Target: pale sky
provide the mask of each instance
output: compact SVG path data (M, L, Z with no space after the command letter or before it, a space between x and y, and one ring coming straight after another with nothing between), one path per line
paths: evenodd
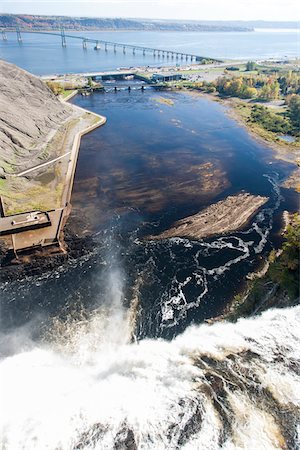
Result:
M0 13L18 13L78 16L142 18L167 19L222 20L257 20L300 21L300 0L295 0L91 0L86 1L58 0L36 0L32 1L22 0L18 1L10 0L0 0Z

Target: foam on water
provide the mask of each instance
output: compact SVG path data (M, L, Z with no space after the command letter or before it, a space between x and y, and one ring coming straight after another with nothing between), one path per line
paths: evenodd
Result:
M84 320L61 324L61 332L54 328L54 339L2 359L0 365L1 395L0 428L2 448L8 450L31 449L103 449L124 448L152 449L259 449L296 448L296 428L298 419L300 383L299 370L299 356L295 350L299 344L300 332L300 307L265 312L261 317L239 321L235 324L223 323L190 327L171 342L160 340L144 340L136 344L129 342L128 325L129 317L114 304L114 313L98 310Z
M163 251L174 269L171 279L162 284L159 304L153 314L152 321L157 323L155 327L155 334L160 335L167 329L175 328L183 321L192 310L196 311L202 301L206 301L216 283L221 283L225 274L243 261L254 261L265 249L273 222L274 211L278 208L282 199L278 185L278 178L275 173L273 176L265 175L269 182L273 192L272 197L265 207L256 215L247 230L236 232L230 235L196 241L179 238L173 238L160 241L151 241L146 244L148 259L145 265L149 267L149 272L160 281L160 275L163 271L160 264L160 256ZM153 317L159 316L159 321ZM190 270L186 271L187 266Z

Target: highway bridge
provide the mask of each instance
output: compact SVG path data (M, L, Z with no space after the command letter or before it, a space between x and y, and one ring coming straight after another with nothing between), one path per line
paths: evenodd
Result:
M81 40L83 49L88 49L88 44L92 44L94 50L98 51L102 49L106 52L110 50L114 52L121 50L125 54L130 51L134 56L138 51L144 55L148 54L153 55L153 57L165 58L169 60L182 60L194 62L222 62L213 58L198 55L190 53L176 51L130 44L118 43L99 39L89 38L75 34L66 34L64 29L62 27L60 30L54 31L32 30L16 28L8 28L6 29L2 29L2 39L7 42L9 33L16 33L17 40L20 44L23 40L22 34L27 33L53 35L58 36L61 40L62 47L67 47L67 39L74 39Z

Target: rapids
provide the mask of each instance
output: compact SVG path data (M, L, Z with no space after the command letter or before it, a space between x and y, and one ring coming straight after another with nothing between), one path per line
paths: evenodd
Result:
M296 449L299 444L300 371L299 348L300 331L299 327L300 307L267 311L257 318L241 319L236 323L220 323L191 326L171 341L145 339L136 343L132 336L134 325L134 308L125 309L122 305L123 289L120 273L116 270L107 277L109 307L103 306L81 317L70 317L65 321L56 318L43 341L34 342L29 339L30 333L26 327L0 338L10 345L10 354L2 357L0 364L1 405L0 412L0 440L2 449L9 450L150 449L206 449Z

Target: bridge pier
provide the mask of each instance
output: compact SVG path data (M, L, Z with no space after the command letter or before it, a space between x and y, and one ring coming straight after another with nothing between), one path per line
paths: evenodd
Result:
M123 54L126 54L126 48L127 47L123 46Z
M87 41L84 39L82 42L83 49L87 49Z
M65 48L66 46L66 40L65 33L63 28L61 28L61 39L62 47Z
M132 54L135 55L135 48L133 48Z
M5 31L3 29L2 33L2 37L3 41L7 41L7 36Z
M143 49L143 56L145 56L145 49Z
M116 45L114 43L114 53L116 53Z
M20 44L22 41L21 33L18 27L16 31L17 35L17 40Z
M96 46L95 44L94 50L100 50L101 48L101 47L98 41L96 41Z
M107 43L105 43L105 52L107 52L108 51L107 47Z

